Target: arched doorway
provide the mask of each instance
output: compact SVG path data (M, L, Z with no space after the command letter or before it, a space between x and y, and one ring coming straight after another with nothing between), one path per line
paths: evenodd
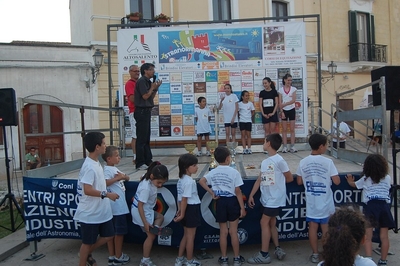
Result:
M64 146L63 135L52 135L50 133L63 132L63 113L61 109L55 106L42 105L36 104L28 104L23 108L24 126L24 133L27 134L48 133L50 135L44 136L32 136L26 137L25 150L27 153L32 146L38 149L38 154L42 161L42 166L49 164L64 162Z

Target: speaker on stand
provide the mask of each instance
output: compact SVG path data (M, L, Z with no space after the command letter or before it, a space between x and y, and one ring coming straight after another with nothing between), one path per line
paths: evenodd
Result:
M6 131L6 126L17 126L17 121L16 102L15 93L14 89L10 88L2 88L0 91L0 125L3 129L4 147L5 157L5 161L7 176L7 180L8 192L5 196L0 203L0 206L4 204L9 199L9 208L10 212L11 228L7 228L1 225L0 226L5 229L15 232L18 228L23 222L16 228L15 225L14 214L13 209L14 211L13 204L14 204L22 219L24 222L24 216L23 212L15 198L14 194L12 192L11 185L9 164L7 144Z
M386 108L386 110L390 110L390 127L392 147L393 176L393 184L391 188L391 194L392 200L394 207L394 214L395 226L394 230L397 234L399 232L398 223L398 208L397 192L400 187L397 181L397 154L400 150L396 148L396 143L400 141L400 134L399 117L395 118L395 114L398 114L398 110L400 110L400 66L386 66L381 68L377 69L371 71L371 81L379 80L382 76L385 77ZM373 98L373 105L376 106L381 105L381 89L378 84L372 86Z

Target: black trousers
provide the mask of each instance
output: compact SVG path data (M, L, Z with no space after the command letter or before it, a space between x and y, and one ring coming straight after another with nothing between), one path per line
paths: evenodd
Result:
M137 138L136 141L136 168L138 168L144 164L149 165L152 161L152 153L150 148L151 122L151 108L144 108L136 107L134 114L134 117L136 121Z

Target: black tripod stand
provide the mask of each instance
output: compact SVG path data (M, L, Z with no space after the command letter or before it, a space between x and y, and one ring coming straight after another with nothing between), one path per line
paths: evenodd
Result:
M24 221L24 214L15 198L14 194L12 193L9 167L9 163L7 146L6 131L5 126L3 126L4 149L5 153L5 160L7 176L7 180L8 192L2 200L0 204L1 207L6 201L8 198L9 202L10 217L11 223L11 228L7 228L1 225L0 226L1 227L10 231L15 232ZM14 214L13 209L13 203L21 216L23 221L17 226L17 229L15 226Z

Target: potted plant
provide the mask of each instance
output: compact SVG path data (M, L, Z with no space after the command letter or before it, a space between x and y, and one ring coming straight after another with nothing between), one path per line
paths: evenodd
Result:
M154 20L159 22L160 23L165 23L169 21L170 19L170 17L162 13L159 14L154 17Z
M138 21L142 18L142 14L139 12L132 12L126 16L130 21Z

